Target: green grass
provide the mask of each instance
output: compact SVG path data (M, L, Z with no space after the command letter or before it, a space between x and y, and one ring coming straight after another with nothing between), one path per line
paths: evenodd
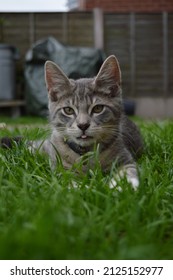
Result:
M109 175L105 177L102 173L98 165L87 174L76 175L73 171L64 171L61 164L52 172L49 159L43 155L38 154L32 155L23 144L20 148L16 147L11 151L0 149L0 259L173 259L173 253L173 121L153 122L146 122L139 119L138 123L141 128L146 147L146 154L138 161L141 182L138 191L134 192L125 181L121 182L123 193L108 188ZM0 130L0 135L16 135L21 134L30 139L42 137L46 134L43 128L26 128L22 126L13 130ZM4 120L11 125L20 124L37 123L37 119L21 119L13 122ZM77 180L79 187L75 188L70 187L71 180ZM38 126L47 122L38 120Z

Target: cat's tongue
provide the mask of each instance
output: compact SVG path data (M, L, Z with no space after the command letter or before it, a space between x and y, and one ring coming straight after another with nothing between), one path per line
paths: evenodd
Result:
M82 135L81 136L82 139L86 139L87 137L88 136L84 134Z

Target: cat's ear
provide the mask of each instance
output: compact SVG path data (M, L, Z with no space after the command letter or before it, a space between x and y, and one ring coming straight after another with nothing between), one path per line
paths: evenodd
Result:
M52 102L53 101L57 101L59 95L61 95L70 92L70 82L68 78L62 70L54 63L50 61L47 61L45 64L45 80L49 96Z
M101 67L99 72L96 77L94 81L96 88L108 89L112 91L116 91L118 86L120 86L121 82L121 72L120 67L118 61L114 55L111 55L105 60Z

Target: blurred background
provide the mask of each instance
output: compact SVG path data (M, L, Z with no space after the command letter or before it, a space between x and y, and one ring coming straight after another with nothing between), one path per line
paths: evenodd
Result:
M123 95L126 101L126 106L130 108L130 113L147 118L164 118L173 117L173 0L167 0L80 0L14 0L0 1L0 114L7 114L13 117L24 114L41 115L46 115L47 98L43 74L44 62L48 59L53 60L61 66L68 76L75 77L89 76L89 72L95 75L103 60L111 54L115 54L120 63L122 74ZM76 61L77 70L72 68ZM95 61L94 64L90 65L90 61ZM71 72L67 73L71 66ZM86 72L81 71L86 68Z

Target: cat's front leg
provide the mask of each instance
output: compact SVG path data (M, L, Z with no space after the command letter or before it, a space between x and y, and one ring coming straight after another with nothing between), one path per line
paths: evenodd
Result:
M118 182L123 178L126 177L128 183L130 183L133 189L136 190L137 190L138 186L139 186L139 182L137 170L136 165L134 162L133 164L129 164L125 165L119 169L119 171L114 175L109 184L110 189L111 188L115 188L115 186L118 190L122 190L122 188L118 186Z

